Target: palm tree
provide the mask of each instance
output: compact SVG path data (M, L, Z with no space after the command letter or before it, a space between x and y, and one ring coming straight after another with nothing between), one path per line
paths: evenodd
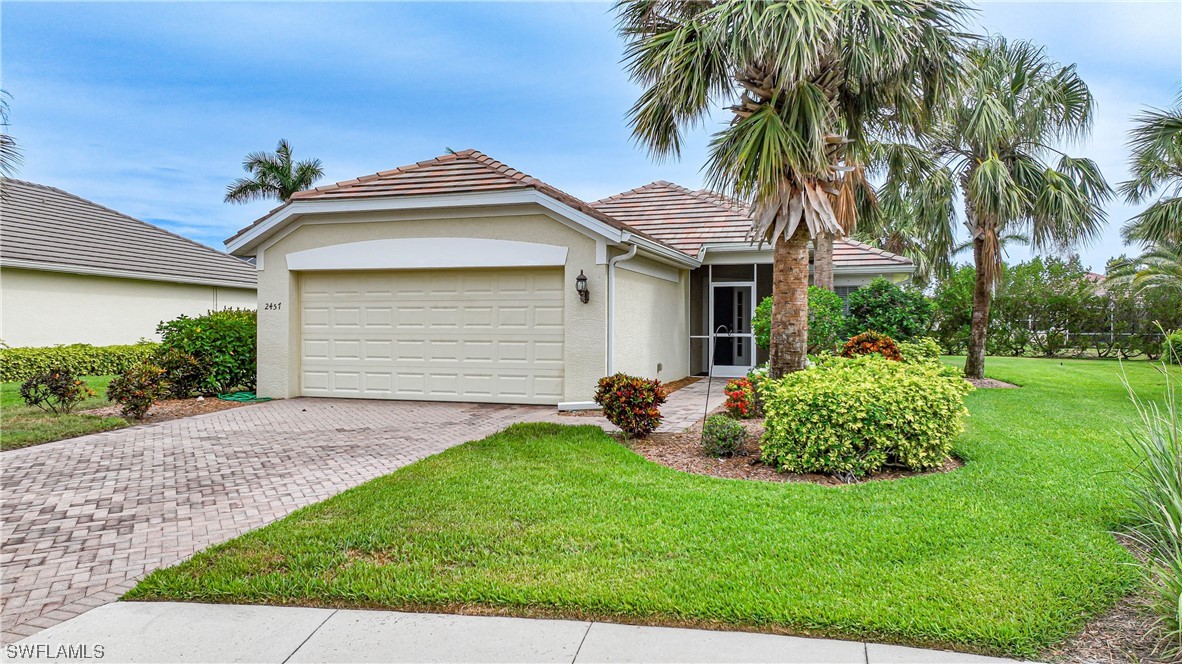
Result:
M942 246L938 237L932 237L931 230L919 223L914 206L908 202L891 201L890 206L884 206L874 213L862 215L861 225L853 235L855 239L884 250L911 259L916 268L911 277L911 283L923 288L935 280L949 276L953 269L952 259L957 249Z
M1150 206L1127 223L1121 230L1126 241L1139 241L1147 244L1168 243L1182 243L1182 92L1171 109L1149 109L1134 119L1135 125L1130 132L1131 167L1133 179L1120 184L1119 191L1130 204L1139 204L1153 201ZM1161 195L1154 201L1154 195L1160 191Z
M275 153L256 152L248 154L243 161L243 169L252 176L248 178L240 178L227 187L225 202L234 203L244 203L256 200L272 198L283 202L296 192L309 189L324 175L321 160L315 159L293 162L291 145L284 139L280 139Z
M796 0L766 1L626 0L618 4L620 32L627 42L625 68L644 89L628 115L634 136L657 157L679 156L684 130L705 122L712 109L723 108L733 116L729 125L713 134L706 169L708 186L749 203L754 215L750 240L772 244L774 255L770 371L774 377L805 367L807 343L808 241L820 234L840 235L843 229L829 197L839 195L834 166L849 145L864 143L869 126L922 126L934 104L944 96L955 73L955 58L962 49L961 21L966 8L957 0Z
M1114 285L1130 285L1137 290L1164 289L1182 295L1182 243L1161 242L1137 258L1130 261L1123 261L1112 267L1108 281Z
M993 288L1001 267L1003 237L1016 235L1024 237L1035 251L1062 250L1097 237L1107 219L1102 205L1113 193L1093 160L1068 156L1054 146L1059 142L1085 137L1091 126L1095 98L1072 66L1062 66L1048 58L1043 49L1025 41L1009 42L997 36L973 48L965 62L967 79L944 117L934 125L922 145L886 145L878 156L887 183L879 195L892 203L912 200L921 224L942 246L955 247L956 195L964 201L964 222L970 234L976 275L970 340L965 376L983 378L985 345Z
M0 89L0 174L7 176L14 175L22 159L16 140L8 132L10 107L8 103L9 93Z
M841 229L841 235L853 235L857 229L859 218L876 216L878 204L874 188L867 179L864 161L854 157L847 149L838 155L834 164L836 193L829 193L830 203ZM833 253L835 236L830 233L822 233L814 238L813 263L813 285L834 291L833 266Z

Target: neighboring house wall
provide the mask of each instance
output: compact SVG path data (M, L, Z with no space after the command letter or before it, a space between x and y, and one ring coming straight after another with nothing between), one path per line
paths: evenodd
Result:
M261 269L258 273L259 303L259 364L258 391L262 396L283 398L297 396L301 389L299 272L288 270L286 257L290 253L346 243L395 238L475 238L518 241L568 247L567 263L564 267L564 389L567 401L589 401L605 368L606 322L606 265L598 264L595 240L531 208L516 212L450 209L431 214L420 211L397 212L326 214L294 221L282 236L263 245ZM588 278L590 303L582 304L575 291L575 279L582 270Z
M615 357L614 371L666 381L676 380L689 375L689 338L687 305L688 301L689 271L680 270L640 258L635 258L616 266ZM658 375L658 363L662 367Z
M142 338L158 338L154 330L161 321L170 320L182 314L199 315L209 310L229 307L254 309L256 302L254 290L132 279L114 278L35 270L5 268L0 271L0 340L13 347L85 343L96 345L131 344Z

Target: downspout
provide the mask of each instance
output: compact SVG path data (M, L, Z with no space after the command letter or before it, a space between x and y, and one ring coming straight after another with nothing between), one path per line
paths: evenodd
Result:
M637 244L632 244L628 252L612 258L608 261L607 276L608 285L607 304L607 318L606 375L612 375L614 371L614 343L615 331L614 327L615 311L615 266L619 263L632 259L636 256L638 249ZM625 242L632 237L628 235L624 238Z

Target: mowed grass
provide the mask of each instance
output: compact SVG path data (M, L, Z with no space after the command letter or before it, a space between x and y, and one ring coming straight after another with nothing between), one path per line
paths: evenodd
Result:
M0 382L0 450L14 449L127 426L129 422L119 417L103 417L79 414L55 415L34 407L25 406L20 394L20 382ZM114 375L82 377L87 386L97 394L83 402L74 410L83 410L102 407L110 404L106 397L107 388Z
M1137 585L1133 560L1111 535L1124 505L1120 477L1130 458L1120 436L1133 417L1115 362L990 358L989 374L1024 387L1017 390L977 390L968 397L971 416L954 450L968 465L952 473L842 487L738 481L690 475L648 462L592 426L520 425L419 462L150 575L126 596L135 599L494 611L527 615L578 616L657 624L685 624L870 639L1032 657L1073 633ZM1126 366L1133 386L1146 395L1158 395L1163 379L1148 362Z

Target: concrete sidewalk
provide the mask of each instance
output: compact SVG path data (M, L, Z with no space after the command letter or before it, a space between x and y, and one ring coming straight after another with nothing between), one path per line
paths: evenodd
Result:
M99 659L116 662L691 662L812 662L873 664L898 662L968 664L1013 661L957 653L853 642L746 633L622 625L597 622L307 608L170 603L113 602L4 647L5 661L51 660L57 662ZM61 647L74 647L72 660Z

